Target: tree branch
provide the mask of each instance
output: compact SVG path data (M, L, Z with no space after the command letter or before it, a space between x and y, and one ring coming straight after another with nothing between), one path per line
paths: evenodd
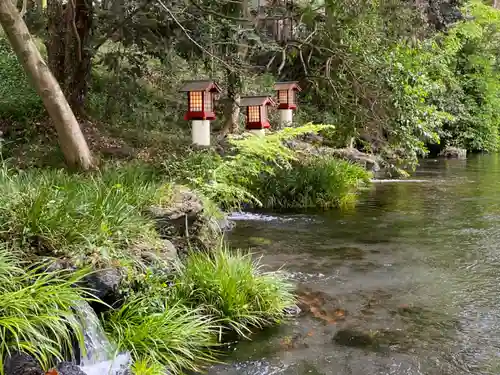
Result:
M139 7L135 9L120 22L116 24L106 32L104 37L99 40L95 45L94 47L94 51L97 51L107 40L111 38L115 32L121 28L127 23L138 13L142 10L153 1L151 0L145 0Z
M223 60L213 54L196 41L190 34L186 28L180 23L174 15L172 11L160 0L157 0L160 5L164 9L183 32L189 40L201 50L209 56L218 61L223 65L229 70L232 72L236 70L232 67L232 66L228 64Z

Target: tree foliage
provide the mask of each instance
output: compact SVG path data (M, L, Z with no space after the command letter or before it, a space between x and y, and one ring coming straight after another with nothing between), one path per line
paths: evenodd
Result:
M211 77L219 81L226 90L218 104L224 120L215 127L233 131L237 129L239 116L235 105L239 94L272 93L272 83L277 80L298 80L303 89L297 121L335 124L338 146L354 145L408 167L414 166L418 157L425 155L432 144L460 146L473 151L496 151L498 141L497 96L497 47L498 10L475 0L465 3L453 0L435 0L408 2L397 0L361 1L341 0L307 1L275 0L262 1L158 0L108 0L91 3L92 20L75 31L70 22L57 33L46 32L43 25L52 25L65 14L64 20L81 18L79 5L62 8L59 15L49 12L33 18L33 9L27 13L33 30L50 45L70 46L63 51L66 66L73 60L75 67L63 83L68 97L77 97L93 115L97 115L109 122L127 122L129 133L135 128L155 128L156 124L181 122L184 102L175 92L183 79ZM84 84L72 85L75 80L85 80ZM75 86L81 93L70 92ZM54 58L49 47L49 61Z

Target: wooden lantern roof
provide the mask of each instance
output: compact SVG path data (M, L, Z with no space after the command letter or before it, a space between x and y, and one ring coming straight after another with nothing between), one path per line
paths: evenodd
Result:
M179 91L182 92L193 92L197 91L208 92L214 92L219 93L222 91L219 85L213 81L211 80L196 80L192 81L185 81L183 85Z
M285 90L289 91L288 90L302 91L302 90L296 81L291 81L289 82L276 82L274 86L274 90L279 91Z
M241 97L239 105L240 107L261 106L275 106L276 104L274 100L269 96L263 95L259 96L249 96Z

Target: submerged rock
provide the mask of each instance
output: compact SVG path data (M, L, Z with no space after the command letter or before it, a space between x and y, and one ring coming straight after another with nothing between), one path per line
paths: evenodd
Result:
M409 344L409 342L405 335L402 331L394 330L385 330L364 331L353 328L347 328L337 331L333 338L334 342L340 345L373 350L387 350L394 346L400 348Z
M345 346L365 348L374 346L376 343L373 335L369 333L359 331L352 329L347 328L337 331L333 339L337 344Z
M365 251L363 249L356 247L352 247L346 246L344 247L340 247L334 248L331 250L331 254L336 256L341 259L350 260L361 260L363 259L365 255Z
M5 358L4 365L4 375L44 375L44 372L38 363L34 358L27 354L17 352Z
M462 148L447 146L449 147L444 148L439 154L439 156L447 158L458 159L466 159L467 151L466 149L460 149Z

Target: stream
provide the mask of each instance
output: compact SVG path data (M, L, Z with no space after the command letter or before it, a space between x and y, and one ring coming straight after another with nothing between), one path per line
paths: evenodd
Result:
M235 216L238 224L228 238L233 246L252 249L271 270L282 269L297 285L303 311L298 317L290 318L278 327L262 331L253 336L253 340L237 344L225 360L228 364L212 366L207 373L222 375L331 375L425 374L430 375L500 374L500 155L478 155L466 160L425 160L409 181L377 181L361 198L357 207L349 210L307 214L244 214Z

